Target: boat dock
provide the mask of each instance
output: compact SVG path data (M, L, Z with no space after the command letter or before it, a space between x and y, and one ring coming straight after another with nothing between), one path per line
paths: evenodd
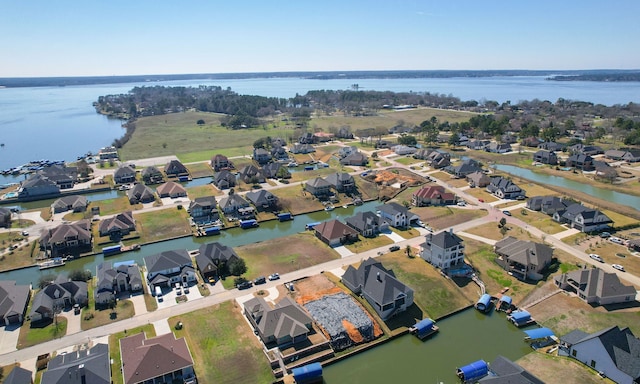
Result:
M439 331L439 327L435 325L435 321L429 318L426 318L417 323L412 327L409 328L409 332L416 335L419 339L423 340L435 333Z
M522 327L536 323L529 312L525 310L519 310L513 312L507 316L507 320L508 320L518 327Z
M58 257L51 259L38 264L39 269L42 270L56 267L65 265L66 262L65 259Z

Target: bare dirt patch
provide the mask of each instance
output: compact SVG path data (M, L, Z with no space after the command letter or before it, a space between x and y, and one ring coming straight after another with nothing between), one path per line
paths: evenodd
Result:
M603 379L598 376L595 371L590 369L579 362L568 357L549 356L538 352L531 352L515 362L544 382L551 383L577 384L596 383L602 383Z

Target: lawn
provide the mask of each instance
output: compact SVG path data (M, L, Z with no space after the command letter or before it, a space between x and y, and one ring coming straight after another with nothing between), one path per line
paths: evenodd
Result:
M410 165L422 162L424 162L424 160L418 159L412 157L406 156L403 156L392 159L396 162L405 165Z
M122 367L122 363L119 340L127 336L135 334L143 331L148 339L156 336L154 326L150 324L138 327L109 335L109 350L112 362L111 370L112 374L112 384L123 384Z
M217 196L222 196L223 192L216 188L211 184L204 185L192 187L187 188L187 193L190 199L193 200L200 197Z
M545 214L537 211L532 211L524 208L522 209L514 209L510 211L513 217L517 218L532 226L537 228L546 233L551 234L555 234L566 230L566 228L561 225L553 220L551 216Z
M20 333L17 344L17 349L25 348L63 337L66 333L67 325L67 320L64 316L60 315L57 318L57 325L55 321L47 322L40 322L33 327L32 327L30 322L25 321L20 329Z
M208 162L198 162L196 163L191 163L184 165L188 170L191 177L195 179L196 178L209 177L213 176L214 173Z
M174 330L176 337L185 337L190 349L198 382L205 383L271 383L274 379L268 361L262 350L262 346L256 337L234 301L230 301L169 319L169 324L173 325L180 321L184 324L182 330Z
M471 209L461 209L450 207L445 207L439 206L437 207L426 207L412 208L411 211L419 216L421 220L435 230L447 229L452 226L479 218L487 215L487 210Z
M114 311L108 308L100 310L95 308L95 303L94 288L92 281L88 281L88 296L89 298L88 305L82 309L81 329L85 330L106 325L113 322L132 317L134 316L134 308L133 303L129 300L118 300Z
M359 241L344 245L353 253L358 253L388 245L393 244L393 242L390 238L386 236L381 234L373 238L366 238L368 237L359 236Z
M584 384L607 383L608 381L601 378L596 371L588 367L575 359L568 357L551 356L547 354L539 352L530 352L515 362L544 382L551 383L577 383Z
M91 202L91 207L99 207L101 215L108 215L117 214L125 211L134 210L138 210L143 208L142 204L131 205L127 197L123 196L118 198L95 201Z
M295 215L316 211L323 209L323 205L314 197L310 194L304 191L300 183L295 183L287 187L275 189L271 192L276 196L277 196L284 211L288 211Z
M24 237L18 232L2 232L0 235L0 259L0 271L4 271L27 266L35 264L35 259L39 253L39 248L36 241L29 242L28 237Z
M499 199L485 190L487 189L481 188L470 188L465 191L465 192L470 195L478 199L481 199L488 203L491 202L496 201Z
M188 219L188 215L185 209L179 209L172 207L164 209L137 214L135 215L137 230L140 235L140 242L145 243L173 238L192 234Z

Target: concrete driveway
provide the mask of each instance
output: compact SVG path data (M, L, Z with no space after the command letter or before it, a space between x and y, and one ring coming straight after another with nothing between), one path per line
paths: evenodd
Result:
M171 329L167 319L161 319L163 320L154 321L153 324L157 336L165 334L170 333L171 333Z
M80 332L82 331L81 326L81 316L82 318L81 312L75 315L73 309L72 309L59 314L67 319L67 330L66 335L69 335Z
M10 325L8 326L0 327L0 354L16 351L17 350L16 346L20 332L20 327L17 325ZM25 326L29 326L27 323Z
M353 255L353 252L352 252L344 246L340 245L342 246L337 246L332 248L337 252L338 252L341 257L342 258L347 257Z
M383 235L384 235L391 239L394 243L401 242L405 240L403 237L398 234L393 232L388 232L390 233L383 233Z
M144 294L141 293L130 297L125 299L129 300L133 303L135 316L136 315L140 315L148 312L147 309L145 301Z

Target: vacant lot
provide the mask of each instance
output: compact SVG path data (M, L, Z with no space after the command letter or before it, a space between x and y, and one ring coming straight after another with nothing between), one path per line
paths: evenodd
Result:
M485 216L488 211L475 209L461 209L450 207L420 207L418 208L412 208L411 211L419 216L422 221L426 223L435 230L439 230L448 228L452 226Z
M191 229L188 220L188 215L185 209L178 209L170 208L142 213L135 215L137 230L141 237L140 242L145 243L172 238L191 234Z
M9 270L35 264L35 259L39 253L39 248L36 241L30 242L28 241L28 237L24 237L18 232L5 232L0 234L0 270Z
M600 377L595 370L591 369L577 361L568 357L551 356L540 352L531 352L515 362L544 382L549 383L580 384L597 383L607 382Z
M514 209L510 211L514 217L518 218L526 223L539 229L546 233L551 234L555 234L566 230L567 228L554 221L553 221L552 217L541 212L533 211L524 208L522 209Z
M303 186L299 182L288 187L275 189L271 192L278 197L280 205L281 205L284 211L289 211L294 215L316 211L323 209L324 206L312 195L303 190Z

